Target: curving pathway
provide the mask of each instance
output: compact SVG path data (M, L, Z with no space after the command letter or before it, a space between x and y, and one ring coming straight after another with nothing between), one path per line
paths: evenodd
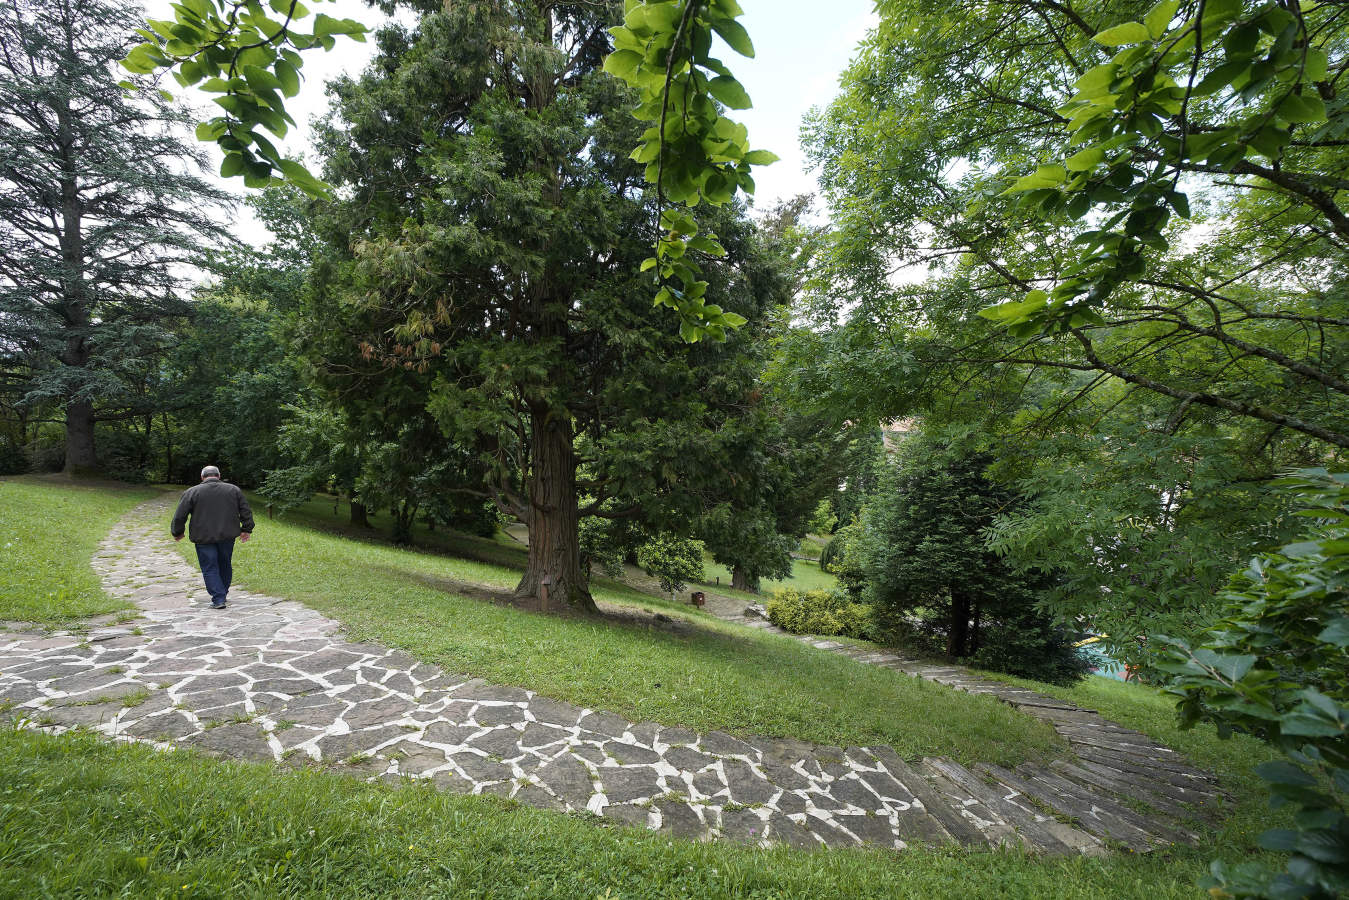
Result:
M944 758L907 764L889 747L841 748L640 723L421 664L405 652L343 639L339 624L300 604L236 589L226 612L213 611L194 567L178 555L165 533L170 501L161 499L139 507L120 522L92 561L109 593L134 601L142 616L131 623L100 623L85 633L0 631L0 702L29 727L91 729L110 737L291 765L322 764L369 779L420 778L452 792L504 795L533 806L594 813L619 822L682 835L804 847L874 844L900 850L914 843L954 842L973 847L1019 844L1041 852L1100 854L1113 844L1139 851L1193 839L1193 828L1223 796L1212 778L1168 750L1093 713L951 669L929 668L891 654L871 654L811 638L815 646L1004 699L1051 723L1072 742L1079 758L1009 771L982 765L976 773Z

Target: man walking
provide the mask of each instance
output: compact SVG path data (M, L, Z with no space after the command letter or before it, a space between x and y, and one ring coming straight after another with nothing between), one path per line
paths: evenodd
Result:
M206 587L211 597L211 608L224 610L232 576L231 560L235 537L247 543L254 527L254 520L248 503L241 489L220 480L220 470L210 464L201 470L201 483L184 492L171 523L171 532L176 540L183 539L185 526L191 518L189 537L194 544Z

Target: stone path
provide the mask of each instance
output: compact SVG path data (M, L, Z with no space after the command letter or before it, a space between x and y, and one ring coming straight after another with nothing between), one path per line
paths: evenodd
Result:
M344 640L338 624L299 604L236 589L226 612L212 611L195 569L183 560L166 537L167 499L142 505L119 524L93 559L108 592L134 601L141 614L134 622L98 624L85 633L0 632L0 699L25 725L56 730L82 726L111 737L290 765L319 764L371 779L421 778L453 792L503 795L536 806L591 813L680 836L808 847L871 844L900 849L915 843L955 842L975 848L1014 843L1042 852L1099 854L1115 843L1135 851L1191 839L1195 825L1222 796L1211 778L1140 735L1048 698L972 678L959 670L926 668L890 655L853 653L841 645L816 640L815 645L970 690L994 693L1053 724L1073 743L1079 758L1009 771L986 765L973 772L945 758L906 764L890 747L840 748L639 723L421 664L402 651Z

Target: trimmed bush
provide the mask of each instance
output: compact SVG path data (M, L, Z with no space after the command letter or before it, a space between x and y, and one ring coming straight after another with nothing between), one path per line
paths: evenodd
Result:
M840 591L802 591L791 589L781 589L774 592L766 604L769 621L791 633L830 636L838 635L866 639L874 632L872 610L869 605L853 601L847 593Z

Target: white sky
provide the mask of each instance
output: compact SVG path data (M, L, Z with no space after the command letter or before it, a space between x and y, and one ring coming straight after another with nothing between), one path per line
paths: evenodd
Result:
M772 166L756 168L756 207L767 208L777 200L818 190L815 174L807 172L798 139L802 118L814 106L827 104L835 95L838 76L848 63L856 44L877 21L872 0L835 0L825 5L816 0L739 0L746 13L741 20L755 42L756 58L747 59L722 46L719 55L750 93L754 109L732 112L732 117L747 124L752 148L773 150L782 160ZM371 57L374 42L359 44L340 37L333 52L307 51L302 75L306 79L299 95L288 102L288 109L298 125L280 143L289 156L309 154L309 121L327 110L323 84L340 74L359 74ZM374 26L385 18L359 0L310 0L310 12L353 18ZM235 236L254 244L264 243L268 235L246 207L240 207ZM171 18L170 0L145 0L150 18ZM218 180L230 191L242 197L246 192L241 179ZM218 171L219 153L212 148L212 158Z

